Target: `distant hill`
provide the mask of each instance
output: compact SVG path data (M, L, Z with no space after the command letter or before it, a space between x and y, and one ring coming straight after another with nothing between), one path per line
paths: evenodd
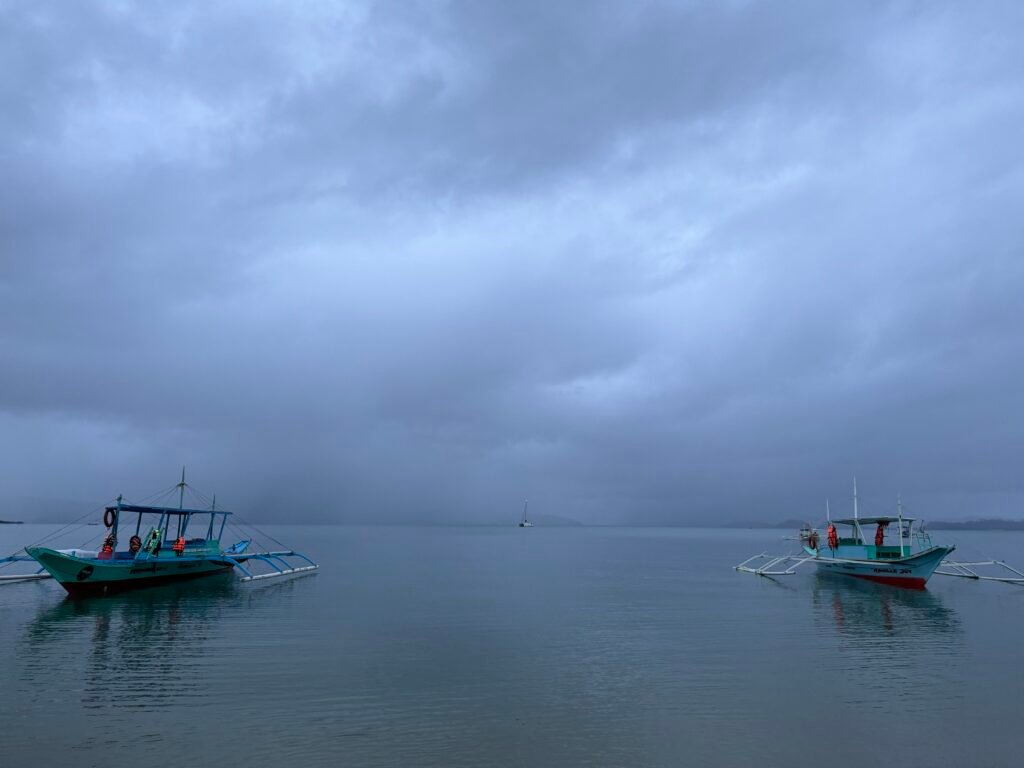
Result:
M0 524L23 524L23 522L21 521L16 521L0 520Z
M812 522L807 520L790 519L776 522L764 521L753 521L731 524L727 524L723 527L736 528L763 529L790 529L797 530L809 523L816 525Z
M927 528L935 530L1024 530L1024 521L1020 520L988 519L959 522L937 521L927 523Z

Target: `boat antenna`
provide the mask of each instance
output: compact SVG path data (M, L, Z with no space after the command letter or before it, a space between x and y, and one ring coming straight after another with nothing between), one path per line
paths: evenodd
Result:
M215 511L216 509L216 495L214 492L212 499L211 510Z
M524 508L523 517L524 523L527 519L528 500L528 498L527 500L524 500Z
M183 501L184 491L186 486L185 477L185 467L183 464L181 479L180 483L176 486L179 488L179 510L183 508Z
M826 514L827 522L831 523L830 515L830 511L829 502L828 498L826 498Z

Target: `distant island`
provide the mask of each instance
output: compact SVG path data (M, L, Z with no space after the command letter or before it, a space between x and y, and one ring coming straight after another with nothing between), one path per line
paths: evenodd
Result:
M0 520L0 524L23 524L23 521L16 521Z

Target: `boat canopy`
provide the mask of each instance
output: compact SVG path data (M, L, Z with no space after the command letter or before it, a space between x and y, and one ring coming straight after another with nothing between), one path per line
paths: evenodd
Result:
M172 507L152 506L125 504L107 506L106 509L112 512L127 512L143 514L174 515L179 515L183 516L204 514L225 515L229 515L233 513L224 510L204 509L196 509Z
M871 517L845 518L832 520L833 523L847 525L859 525L883 523L892 523L905 522L903 523L915 522L916 518L893 516L873 516Z
M159 520L155 526L155 530L161 531L169 542L185 536L190 524L196 516L205 521L207 515L210 523L206 526L205 540L221 539L231 512L214 508L203 509L183 506L182 502L185 485L183 480L179 487L182 492L179 497L179 506L127 504L119 496L116 504L106 506L103 521L110 530L115 544L121 525L122 513L137 514L137 521L134 526L135 537L141 535L143 518L148 515L158 516ZM219 519L219 532L214 533Z

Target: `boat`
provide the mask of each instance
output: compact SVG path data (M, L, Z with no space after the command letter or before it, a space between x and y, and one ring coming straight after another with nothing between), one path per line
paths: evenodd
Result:
M801 547L821 571L890 585L921 589L944 560L955 550L955 546L933 545L925 532L913 533L916 520L898 515L843 519L829 522L826 542L822 542L814 533ZM864 526L875 526L873 543L865 541ZM886 541L888 526L896 524L895 541ZM848 535L840 537L837 525L849 527Z
M517 526L521 528L527 528L532 527L535 525L527 519L527 515L528 503L528 499L524 503L523 517L521 521Z
M805 525L799 533L800 548L798 552L779 555L758 554L735 566L736 570L764 576L789 576L805 563L813 563L823 573L913 589L923 589L933 574L1022 584L1024 580L1024 573L1000 561L957 562L949 559L956 545L935 545L922 525L916 525L917 519L904 516L901 497L897 495L897 515L860 517L858 507L857 488L854 480L853 517L833 520L826 501L827 534L823 542L816 529ZM987 576L978 574L974 566L993 566L1012 572L1013 576ZM865 526L869 531L872 525L875 531L870 543L865 536ZM842 536L837 526L846 527Z
M186 485L183 472L181 482L177 484L179 502L177 506L132 504L119 496L114 504L104 507L102 521L107 530L99 550L59 549L38 545L25 546L24 552L0 560L0 565L33 561L41 568L37 572L0 577L10 581L25 581L53 577L72 597L106 594L217 575L237 571L242 582L315 571L319 566L307 556L293 550L250 551L251 539L245 539L225 548L221 547L221 539L232 512L216 508L215 499L209 508L186 507L184 503ZM118 547L123 536L129 540L126 549ZM252 567L258 564L267 566L256 571Z

